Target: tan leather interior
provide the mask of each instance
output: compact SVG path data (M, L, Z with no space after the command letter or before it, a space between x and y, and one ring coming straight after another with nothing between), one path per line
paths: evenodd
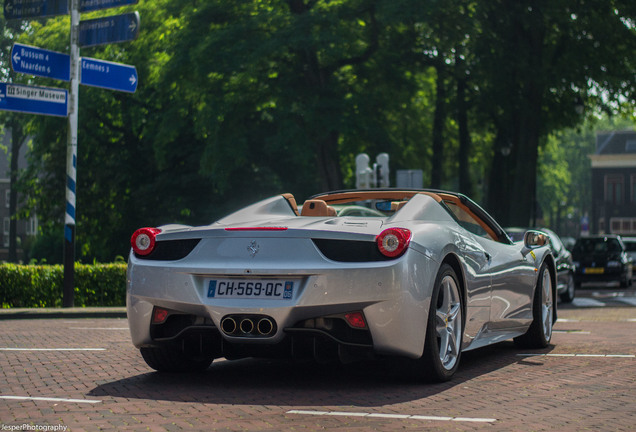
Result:
M323 200L308 200L304 202L302 207L301 216L320 217L336 216L337 214L336 210L332 207L327 205L327 203Z
M391 203L391 211L397 212L398 211L409 201L400 201L398 202L394 201L392 202Z
M286 193L281 195L285 198L292 209L298 217L299 213L296 201L294 197L291 193Z

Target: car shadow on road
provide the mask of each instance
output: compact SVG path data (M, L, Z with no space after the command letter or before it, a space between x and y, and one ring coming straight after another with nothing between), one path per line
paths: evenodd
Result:
M234 361L216 361L206 372L177 374L150 372L132 376L99 385L88 393L93 397L109 397L217 404L256 405L321 406L337 405L369 407L398 403L425 398L445 391L467 381L496 371L512 364L523 362L524 357L518 355L529 351L516 349L512 342L503 342L499 344L463 353L460 368L450 382L436 384L422 383L409 378L399 371L394 363L386 361L363 362L346 365L326 365L313 362L301 362L261 359L246 359ZM551 346L537 353L546 353L552 350Z

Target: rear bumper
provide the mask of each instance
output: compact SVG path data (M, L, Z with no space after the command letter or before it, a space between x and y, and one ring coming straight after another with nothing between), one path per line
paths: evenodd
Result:
M224 357L230 359L249 357L265 357L302 359L311 358L321 361L332 361L336 360L346 363L353 360L373 358L375 354L369 329L352 329L339 317L328 317L323 319L302 321L291 327L283 329L283 337L276 342L253 344L248 336L241 342L229 343L223 336L224 331L216 326L210 319L171 311L171 314L163 324L151 324L150 329L152 342L145 346L166 346L199 353L207 353L216 358Z
M317 265L300 264L304 268L267 269L254 266L247 271L245 267L216 269L188 266L186 262L147 262L130 256L127 281L127 312L133 344L137 347L175 343L190 333L204 335L204 341L225 357L258 356L274 352L292 354L302 348L330 345L336 346L340 357L347 357L351 351L365 351L416 358L422 355L427 315L437 264L417 251L410 250L406 255L394 261L366 263L335 263L327 260ZM239 299L217 299L208 297L209 280L220 275L225 278L282 277L296 281L293 297L285 300ZM271 335L255 337L241 333L232 334L222 330L223 319L234 316L258 319L266 317L273 321L275 329ZM154 307L165 308L180 320L172 329L165 327L159 331L157 326L151 323ZM368 328L363 331L349 328L339 317L353 311L362 311Z

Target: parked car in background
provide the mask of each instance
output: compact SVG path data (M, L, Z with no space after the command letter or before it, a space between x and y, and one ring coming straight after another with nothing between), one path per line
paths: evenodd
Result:
M627 250L622 238L616 235L601 235L599 236L582 237L578 239L572 253L573 258L576 269L575 274L575 283L577 287L586 282L619 282L621 287L626 287L632 284L632 280L633 272L632 267L633 261Z
M622 237L623 242L629 255L631 256L632 260L633 264L634 263L636 262L636 237Z
M552 230L545 228L538 228L536 229L549 235L549 245L552 250L556 262L557 274L557 291L562 302L567 303L572 302L575 297L575 281L574 277L575 269L571 252L565 246L560 237ZM506 231L512 240L516 242L523 241L524 235L529 228L506 228Z
M576 238L568 236L563 237L561 235L560 239L563 244L567 250L572 251L573 248L576 242Z

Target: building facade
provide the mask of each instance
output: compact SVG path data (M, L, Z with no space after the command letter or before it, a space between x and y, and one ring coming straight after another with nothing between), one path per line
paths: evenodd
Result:
M636 131L618 131L598 133L596 140L596 152L590 156L592 173L592 213L590 218L591 230L592 234L618 234L626 236L636 236Z
M9 254L10 232L11 228L10 195L11 188L10 175L11 130L6 128L0 134L0 220L2 224L0 231L0 262L8 260ZM18 220L16 225L17 239L17 255L19 260L24 260L24 252L21 246L25 245L29 236L35 236L38 230L37 217L33 216L27 220ZM27 167L26 155L27 149L27 145L22 145L20 151L18 162L18 169L21 170Z

